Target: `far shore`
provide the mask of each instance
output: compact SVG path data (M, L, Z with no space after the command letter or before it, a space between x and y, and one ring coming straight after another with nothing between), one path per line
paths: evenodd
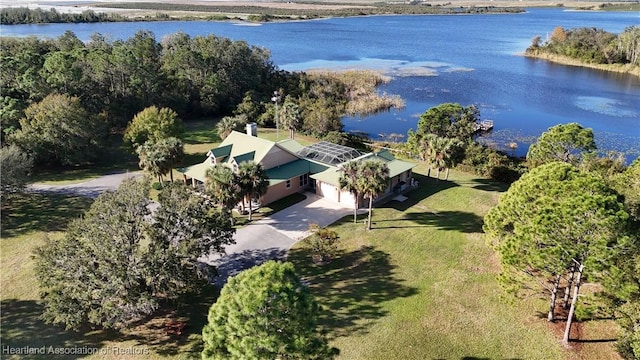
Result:
M273 10L273 17L268 21L290 21L359 15L348 13L355 9L374 9L381 3L377 0L323 0L298 2L293 0L285 2L269 0L264 1L200 0L104 0L100 1L34 0L0 0L0 8L17 7L40 8L46 10L55 9L61 13L79 13L89 10L99 13L112 13L131 19L142 19L153 20L159 13L166 17L158 20L249 20L251 15L259 15ZM602 3L597 1L523 0L444 0L440 1L421 1L416 7L428 6L432 8L440 7L441 9L472 8L488 7L496 10L488 13L510 13L504 9L521 9L542 7L586 11L602 11ZM630 3L613 1L606 4L608 6L628 5ZM325 13L345 11L345 15ZM133 3L146 4L138 9ZM627 7L615 10L635 10ZM252 9L261 9L254 14ZM308 12L300 16L300 11Z
M628 64L599 64L587 63L568 57L560 55L544 53L539 53L535 54L526 52L522 54L526 57L541 59L552 62L565 65L589 68L605 71L627 74L629 74L640 78L640 66L635 66Z

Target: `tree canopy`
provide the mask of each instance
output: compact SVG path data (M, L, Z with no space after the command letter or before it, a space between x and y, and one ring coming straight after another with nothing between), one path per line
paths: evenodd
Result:
M4 198L5 193L15 192L23 190L27 182L29 173L32 169L33 163L32 159L18 147L14 145L2 147L0 150L0 173L2 178L0 185L0 194Z
M500 255L502 266L501 281L513 294L522 291L527 280L523 276L536 278L550 294L549 320L553 320L556 296L562 275L570 278L566 294L573 287L574 294L571 305L565 340L568 341L568 334L583 274L588 273L591 279L595 279L612 264L617 253L627 251L629 243L626 233L628 216L616 192L610 189L600 177L580 171L569 163L553 162L535 168L515 182L500 199L499 203L486 214L484 229Z
M446 180L448 177L449 169L457 163L460 153L462 153L463 143L459 140L455 138L446 138L440 137L434 134L426 134L422 139L420 146L420 151L424 160L429 164L430 168L434 168L438 171L437 175L438 181L440 178L440 173L443 169L447 169Z
M35 162L71 165L90 161L100 156L99 148L106 135L106 128L103 122L94 116L90 116L82 106L79 98L56 94L51 94L39 102L32 105L25 109L24 116L20 121L20 128L9 136L9 141L17 145L29 154Z
M474 105L464 107L456 103L444 103L431 108L421 115L415 132L410 132L408 136L408 145L415 150L419 148L419 145L427 134L433 134L443 138L455 138L461 141L466 142L470 139L474 132L475 123L480 119L479 109Z
M223 287L219 299L209 308L208 323L203 330L204 349L202 353L203 359L330 359L337 355L337 349L329 347L326 338L317 326L319 306L307 287L303 284L295 272L292 264L271 261L245 271L229 279L228 283Z
M248 200L249 210L249 220L252 221L252 199L259 198L266 193L269 184L265 169L262 164L251 161L245 161L238 164L237 177L238 183L240 187L241 193Z
M639 65L640 43L640 25L626 27L621 34L610 33L604 30L591 27L585 27L570 29L565 29L559 26L554 29L549 40L541 44L540 41L535 42L527 49L527 53L533 53L546 52L565 56L589 63L604 64L622 64Z
M373 200L386 189L389 187L389 169L385 162L374 158L375 159L365 159L358 161L351 161L341 166L339 181L340 189L346 190L352 193L355 199L354 214L354 224L356 220L359 197L361 196L369 199L368 217L367 230L371 229L372 210Z
M583 128L579 123L570 123L566 124L561 124L551 127L539 137L535 143L531 145L527 154L527 160L532 168L549 162L557 161L561 161L577 165L585 154L592 152L596 150L596 146L592 129L588 128Z
M130 144L135 148L147 142L156 143L164 139L171 137L181 138L183 130L183 125L176 112L168 108L158 108L155 106L150 106L137 114L128 125L125 131L124 136L125 141Z
M241 188L236 174L228 167L221 164L216 164L211 168L207 169L205 187L207 194L211 195L214 202L219 206L227 213L231 216L231 211L242 198Z
M148 186L145 181L127 180L114 192L107 192L99 196L82 218L72 222L61 240L49 240L47 244L37 250L36 273L39 282L44 309L43 317L47 322L64 325L67 329L77 329L84 324L120 329L153 313L162 299L175 299L179 295L197 289L201 283L197 279L207 278L208 272L198 261L199 257L213 251L221 251L224 244L233 243L233 233L228 216L214 211L208 202L190 193L187 187L177 185L164 190L159 197L160 207L153 215L149 209Z

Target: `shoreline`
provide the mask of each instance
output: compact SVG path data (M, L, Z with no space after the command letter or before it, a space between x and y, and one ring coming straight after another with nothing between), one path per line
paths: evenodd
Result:
M640 66L633 66L629 64L600 64L586 63L566 56L554 54L542 53L533 53L525 51L526 52L521 53L522 56L534 59L539 59L563 65L586 68L622 74L627 74L638 77L640 78Z
M351 17L383 15L471 15L494 14L514 14L526 12L526 8L562 8L568 11L601 11L605 10L597 3L586 3L574 0L568 2L536 0L453 0L448 2L440 1L419 1L415 4L397 3L381 3L375 0L357 0L349 2L342 0L331 0L304 2L254 1L243 0L239 1L219 0L93 0L75 1L55 0L0 0L0 9L23 7L31 9L55 10L62 14L76 14L91 10L96 13L114 14L132 21L159 21L163 20L186 21L195 20L218 21L246 21L260 23L290 21L300 21L338 17ZM617 6L624 3L614 2L609 6Z

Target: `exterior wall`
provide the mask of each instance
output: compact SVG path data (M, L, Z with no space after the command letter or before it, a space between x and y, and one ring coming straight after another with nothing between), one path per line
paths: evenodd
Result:
M265 169L268 169L294 161L299 159L296 156L274 145L269 151L263 158L261 162Z
M273 185L268 188L266 194L262 196L261 201L262 205L266 205L273 202L293 194L301 191L307 188L309 185L300 187L299 177L295 177L290 179L291 183L290 189L286 187L286 181Z
M355 206L355 200L354 195L347 191L341 191L340 193L340 197L339 202L346 205Z
M316 194L334 202L339 202L339 198L340 200L338 189L334 186L330 184L321 181L317 181L316 186Z
M316 194L323 197L328 200L347 205L354 206L355 202L354 196L348 191L341 191L336 187L334 185L319 181L317 181L316 188Z

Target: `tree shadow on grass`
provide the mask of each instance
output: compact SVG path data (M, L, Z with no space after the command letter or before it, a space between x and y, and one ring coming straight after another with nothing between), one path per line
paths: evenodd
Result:
M322 265L314 265L310 259L310 255L305 249L291 249L288 257L295 265L299 274L308 282L313 293L322 307L320 318L320 323L328 332L329 338L366 333L372 321L382 318L388 313L383 307L383 303L397 298L408 297L417 294L417 289L402 284L402 280L395 278L394 273L395 266L390 263L388 254L373 247L367 246L354 251L338 254L330 263Z
M507 190L510 186L509 184L501 182L494 180L478 178L473 180L473 182L478 183L473 188L486 191L492 191L503 192Z
M128 147L123 142L122 135L111 135L106 141L105 145L100 151L100 156L92 163L68 166L41 166L35 169L29 180L35 183L45 181L68 181L85 180L112 173L120 173L128 171L135 171L139 170L137 155Z
M2 237L11 237L21 235L33 231L59 231L64 230L71 219L78 218L89 206L93 201L84 197L60 194L44 193L24 193L22 194L12 194L2 206Z
M237 253L227 254L212 262L212 265L216 266L216 268L218 275L214 279L213 284L221 289L227 281L229 277L234 276L245 270L261 264L269 260L284 260L286 256L286 250L276 247L272 248L247 250Z
M122 340L132 340L137 343L136 347L142 348L146 347L163 356L188 355L195 358L199 357L203 349L202 336L202 329L208 321L207 317L210 306L215 302L219 295L219 289L211 285L204 285L199 292L186 294L177 300L166 303L150 317L139 322L133 327L123 331ZM184 327L180 333L168 332L167 322L174 322L183 323Z
M51 346L55 348L99 348L104 346L105 342L118 336L116 332L105 331L101 330L83 329L79 332L67 331L61 326L47 324L39 318L43 311L43 306L35 301L30 300L8 299L1 302L2 313L1 318L2 327L1 331L2 347L19 348L27 347L40 349L43 345L47 348ZM31 358L64 359L69 359L70 355L59 355L46 353L42 355L36 354Z
M440 180L415 173L413 175L414 179L418 182L419 186L416 188L408 190L404 194L407 198L405 201L401 202L394 200L392 196L384 203L375 207L379 208L392 208L401 211L405 211L432 195L447 189L459 186L457 183L450 181Z
M216 124L220 121L215 119L202 119L198 120L193 120L184 123L185 127L185 132L183 136L183 140L185 144L202 144L219 142L222 140L218 134L217 135Z
M101 348L107 346L106 350L112 352L111 347L131 347L131 343L119 345L121 341L135 341L133 347L140 350L148 349L163 355L191 354L197 358L202 350L201 332L206 323L209 308L217 299L219 292L214 286L205 286L201 292L189 294L174 302L164 305L150 317L142 320L121 332L99 328L95 329L85 326L78 331L66 330L62 326L48 324L40 319L44 307L36 301L28 300L8 299L1 302L2 313L1 317L2 327L1 332L2 344L11 348L39 348L43 347L66 348ZM187 323L181 334L167 334L166 329L166 321L181 321ZM58 355L47 353L43 355L35 354L32 358L70 359L70 355ZM80 358L82 354L77 354L72 357Z
M420 227L434 227L441 230L450 230L468 233L473 233L482 232L483 218L473 213L458 211L441 211L437 212L405 213L401 218L385 220L377 220L373 222L373 229L403 228ZM384 225L391 222L394 225Z

